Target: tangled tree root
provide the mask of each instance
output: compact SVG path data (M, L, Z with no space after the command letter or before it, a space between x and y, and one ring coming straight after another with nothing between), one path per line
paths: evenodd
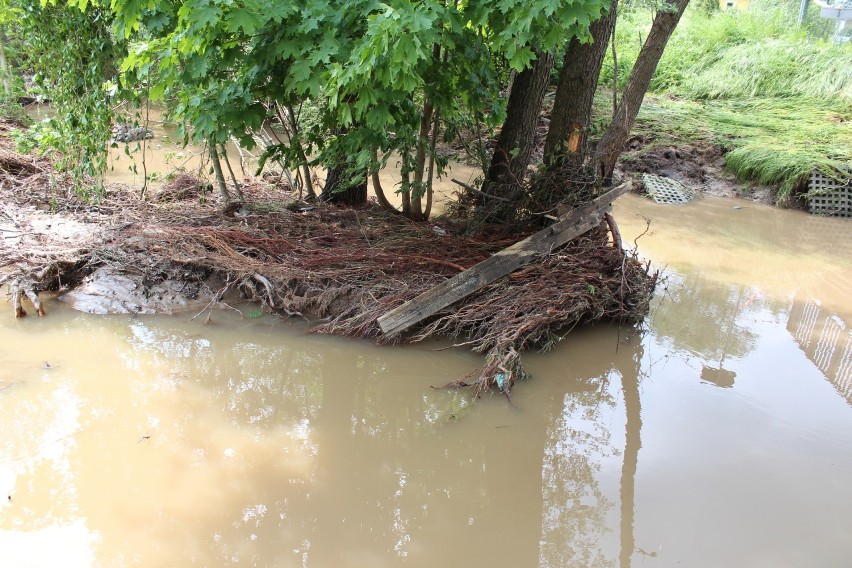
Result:
M9 287L13 302L13 307L16 319L28 315L22 305L22 298L26 295L30 300L39 316L45 316L46 313L41 303L33 281L22 277L18 277L11 282Z
M650 272L648 265L641 264L632 252L626 253L608 244L606 231L600 227L515 272L509 277L493 283L448 312L425 325L414 339L419 340L435 335L447 335L466 340L463 344L486 354L485 366L458 381L457 386L473 386L479 394L490 388L496 388L508 395L513 385L526 376L521 363L521 354L530 349L548 349L578 325L600 321L631 324L640 322L647 313L650 300L657 282L657 274Z

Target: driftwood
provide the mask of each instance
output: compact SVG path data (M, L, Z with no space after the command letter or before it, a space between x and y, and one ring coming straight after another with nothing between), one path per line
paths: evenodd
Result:
M39 316L46 316L45 310L41 303L33 282L25 279L17 278L10 283L10 293L12 297L13 307L15 313L15 317L18 318L28 315L23 306L21 301L25 295L30 300Z
M411 300L379 317L377 321L385 336L390 337L397 335L441 310L500 278L527 264L539 255L547 253L597 226L608 214L612 201L630 189L630 182L625 182L589 203L561 216L556 223L497 253L467 270L449 279Z
M15 318L25 317L27 313L23 306L23 297L29 298L38 316L45 316L46 312L37 292L42 289L43 283L51 277L51 272L55 270L55 265L49 264L36 272L32 272L25 270L3 274L0 278L0 285L8 284L8 290L12 301Z
M511 200L507 198L490 194L482 191L472 186L454 178L450 178L452 182L460 186L466 190L472 193L491 199L504 202L511 202Z

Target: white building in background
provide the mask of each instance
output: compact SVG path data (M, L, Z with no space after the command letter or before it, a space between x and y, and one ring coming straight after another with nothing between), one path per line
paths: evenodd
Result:
M852 0L814 0L815 4L821 8L821 18L832 19L837 21L837 25L835 33L835 37L838 42L843 41L850 41L849 35L843 32L848 28L848 23L852 18Z

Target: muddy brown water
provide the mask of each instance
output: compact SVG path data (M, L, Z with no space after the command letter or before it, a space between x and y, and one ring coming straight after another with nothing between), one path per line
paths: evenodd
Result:
M211 165L202 145L191 144L184 146L177 128L164 120L164 112L159 108L149 110L147 120L140 120L154 133L154 138L138 142L118 143L109 152L108 168L105 175L106 181L141 187L147 174L152 191L156 189L170 176L182 171L212 179ZM437 215L442 212L445 204L461 188L451 180L456 179L466 184L475 185L477 178L483 175L481 168L453 161L440 176L436 174L433 182L434 196L432 214ZM250 151L240 148L229 142L226 146L228 159L238 179L255 174L261 152L256 148ZM385 195L392 204L401 207L401 197L397 192L401 182L399 157L391 156L388 161L388 167L380 173L380 180ZM33 119L39 120L48 117L52 111L49 105L32 105L28 112ZM324 182L325 172L320 169L313 169L320 183ZM370 195L375 195L371 180L368 185Z
M54 297L47 297L48 318L14 320L8 309L0 322L0 564L5 567L230 566L308 567L419 566L561 567L566 566L847 566L852 553L852 301L852 223L761 207L741 201L709 198L686 206L661 206L632 195L617 201L615 211L628 245L652 223L638 242L639 250L667 275L644 332L604 326L577 331L550 353L527 356L532 379L515 387L513 404L496 395L471 404L466 393L433 388L476 368L479 356L434 344L395 348L308 334L297 324L255 314L251 304L215 313L207 326L185 315L170 317L97 316L74 312Z

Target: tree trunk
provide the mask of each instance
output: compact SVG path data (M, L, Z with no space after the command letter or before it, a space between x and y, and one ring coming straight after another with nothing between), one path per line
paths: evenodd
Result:
M543 98L549 79L554 60L553 54L541 52L531 67L518 74L513 84L507 107L507 115L500 133L482 191L489 194L512 199L518 197L530 159ZM514 209L514 204L510 204L509 208Z
M411 218L412 212L411 193L410 170L407 158L403 155L403 162L401 168L401 192L402 212L405 217Z
M634 123L645 94L667 43L690 0L673 0L672 11L658 12L633 68L612 122L604 134L595 152L594 160L598 174L604 185L610 185L615 166Z
M565 52L544 149L544 164L551 164L557 156L564 156L578 165L582 163L585 156L586 135L590 121L592 106L602 65L616 18L618 0L612 0L608 12L589 27L593 43L582 43L576 37L570 41Z
M355 180L352 171L350 164L345 161L335 165L328 170L325 184L322 191L321 200L327 202L345 205L361 205L367 203L367 186L366 175L360 180Z
M430 144L430 149L429 160L427 168L426 193L427 200L424 211L424 219L428 220L430 218L433 202L434 189L433 186L433 178L435 163L435 157L437 140L440 124L440 108L434 112L432 134Z
M300 140L300 133L293 107L287 104L286 108L288 121L292 132L291 143L295 146L300 162L300 168L302 172L303 181L302 181L306 194L309 199L315 199L316 195L312 184L310 168L308 164L308 159Z
M11 77L6 58L5 51L5 44L6 42L5 31L0 27L0 81L2 81L5 99L10 102L12 95Z
M411 197L411 209L410 218L419 221L428 218L423 206L423 197L426 196L429 203L427 207L431 208L431 195L431 188L427 188L424 180L427 176L425 171L427 152L431 147L430 141L433 125L433 117L435 110L434 102L427 92L424 98L423 109L421 115L421 120L416 145L414 164L414 180ZM441 45L436 43L433 47L432 59L436 69L440 61Z
M213 166L216 180L220 191L220 195L224 205L230 204L231 198L227 188L215 142L211 139L209 145L211 161Z
M226 145L222 144L221 147L221 157L225 163L231 177L239 201L244 202L245 200L244 195L241 190L239 182L231 165L228 157Z
M382 208L392 213L397 214L402 213L389 202L383 189L378 170L371 173L371 176L373 188L375 194L378 202Z
M411 204L411 213L410 217L414 220L419 221L424 219L422 203L422 199L426 192L424 180L427 150L430 145L430 138L434 106L431 101L427 98L424 103L423 109L421 115L421 122L418 136L414 161L414 180L412 185Z

